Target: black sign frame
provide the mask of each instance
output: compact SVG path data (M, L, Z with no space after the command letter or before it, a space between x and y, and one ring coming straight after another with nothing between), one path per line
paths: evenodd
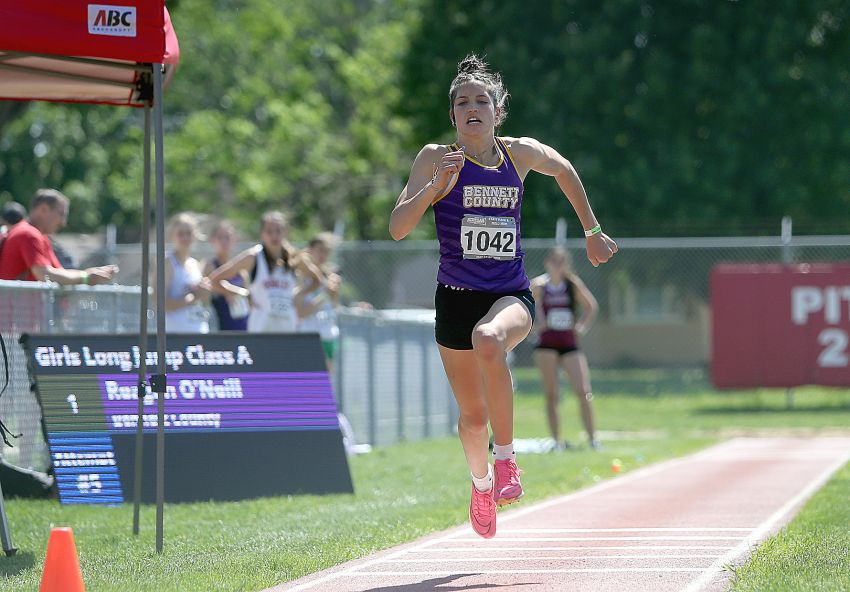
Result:
M248 499L257 497L309 493L354 493L337 414L337 409L318 334L255 334L229 332L205 335L169 334L167 351L168 389L165 396L166 422L165 502ZM136 335L32 334L20 337L27 354L31 379L43 416L42 425L53 462L59 499L64 503L121 503L133 499L139 355ZM155 502L154 474L157 394L148 390L144 397L142 502ZM149 335L147 367L156 368L155 336Z

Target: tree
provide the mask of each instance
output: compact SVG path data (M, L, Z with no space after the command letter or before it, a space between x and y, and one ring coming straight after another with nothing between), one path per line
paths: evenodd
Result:
M304 0L283 3L272 0L182 0L176 9L169 3L181 46L181 65L166 95L166 187L170 211L189 209L236 219L253 229L263 209L284 209L293 217L296 237L346 221L353 237L382 239L386 234L385 214L378 216L397 194L406 158L399 146L408 141L409 125L389 108L398 99L400 66L406 50L407 32L416 20L418 0L392 2ZM108 222L118 223L125 237L132 238L141 213L141 115L139 111L70 105L37 105L6 127L0 147L5 169L0 171L0 195L22 198L44 184L61 188L72 198L70 229L87 230Z
M850 68L846 59L850 42L850 10L846 3L835 1L718 2L711 0L663 2L617 0L509 3L490 0L469 4L430 0L407 57L404 113L413 120L416 144L452 137L447 124L447 89L457 62L468 52L484 53L495 68L501 70L515 98L502 134L533 136L560 149L578 168L601 220L614 235L777 232L781 215L793 215L798 232L846 232L850 202L850 136L838 130L849 129ZM553 219L570 212L552 181L532 174L527 182L523 226L530 235L551 236Z
M781 215L793 215L797 234L846 232L850 207L850 116L846 108L850 94L850 6L838 0L755 2L590 0L454 3L443 0L184 0L168 3L181 45L181 64L166 97L166 186L170 211L189 209L233 218L252 230L262 209L281 208L291 213L296 239L345 221L349 238L386 238L386 218L417 150L426 142L453 140L447 117L447 90L458 60L471 51L482 53L503 73L514 98L503 134L533 136L556 147L576 164L603 224L614 235L775 233ZM125 240L137 237L141 205L141 111L69 104L0 104L0 200L14 198L25 203L38 186L58 186L72 198L70 229L90 231L108 222L118 224ZM551 180L532 174L527 181L523 226L529 236L551 236L555 219L571 210ZM422 223L415 235L428 236L434 229Z
M166 146L170 198L175 207L234 217L253 229L262 210L283 209L291 215L296 236L331 227L344 220L357 238L384 238L386 224L373 214L397 189L401 158L399 145L407 140L408 126L387 108L397 96L400 64L406 50L406 35L416 14L416 2L337 2L329 0L280 3L272 0L219 0L211 10L203 0L183 0L173 20L181 35L182 66L169 91L167 111L171 129Z

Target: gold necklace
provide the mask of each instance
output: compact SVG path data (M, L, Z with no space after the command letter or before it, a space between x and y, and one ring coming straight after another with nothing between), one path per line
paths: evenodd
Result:
M483 162L484 158L483 158L485 154L489 155L493 155L497 154L496 144L494 143L491 147L483 152L479 153L474 153L470 151L469 152L471 156L475 157L475 161L476 160L480 162Z

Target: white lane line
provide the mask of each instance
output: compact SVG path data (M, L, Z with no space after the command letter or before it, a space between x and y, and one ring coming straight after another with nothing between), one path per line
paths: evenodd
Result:
M731 540L748 540L747 536L621 536L599 537L518 537L500 536L497 542L520 541L543 541L547 542L568 541L673 541ZM480 539L474 538L455 538L450 542L480 542Z
M350 575L356 575L360 573L369 573L367 572L357 572L356 570L375 565L383 561L401 556L408 552L408 549L402 549L387 555L383 558L378 558L364 562L348 569L330 573L315 580L309 581L294 587L286 589L289 592L299 592L340 577ZM416 549L422 549L439 543L444 539L440 538L436 538L415 546Z
M711 453L715 447L711 447L705 450L697 452L687 456L672 459L631 471L621 476L609 479L591 487L535 504L525 508L510 511L505 515L499 517L498 522L501 525L532 513L548 509L566 502L570 502L590 495L594 495L611 488L629 483L677 466L684 463L691 463ZM452 536L445 537L452 538L466 532L461 532Z
M584 551L607 550L675 550L679 551L690 550L730 550L734 546L726 545L633 545L609 546L595 546L577 545L575 546L552 546L530 547L515 546L509 547L477 547L473 546L418 549L412 549L408 552L412 554L458 552L479 552L508 551L515 552L577 550Z
M665 554L609 555L570 555L544 556L536 555L532 557L525 556L475 557L407 559L396 559L386 560L382 563L430 563L485 562L518 561L533 559L535 561L544 560L610 560L633 559L689 559L693 558L712 559L722 556L718 553L713 554Z
M613 487L623 485L639 479L647 477L684 463L690 463L712 452L719 444L704 450L690 455L664 461L629 472L624 475L605 481L591 487L550 499L522 509L509 511L505 516L499 517L499 525L529 514L604 491ZM354 573L363 573L354 571L379 563L381 559L372 559L349 568L331 572L323 576L287 589L287 592L301 592L337 578ZM403 549L389 554L384 558L395 558L415 549L419 549L446 542L470 533L468 523L455 528L452 532L442 537L438 537L415 546L409 549Z
M623 475L584 489L544 501L522 509L512 510L499 518L499 524L503 524L529 514L604 491L613 487L626 484L644 478L685 463L691 463L707 458L721 450L729 448L738 443L738 439L721 443L690 455L672 459L631 471ZM346 575L370 572L358 572L354 571L379 563L383 559L373 559L343 570L335 571L318 578L287 589L287 592L298 592L309 589L329 581ZM469 533L469 525L455 527L449 534L386 555L385 558L393 558L428 547L457 539ZM450 575L454 572L440 572L436 575ZM701 568L687 571L703 571ZM522 573L512 571L508 573Z
M846 449L843 455L830 465L800 491L763 522L751 535L747 537L737 546L722 556L696 579L683 588L681 592L698 592L711 582L722 570L723 566L730 564L762 541L776 524L798 505L814 494L830 477L850 460L850 453Z
M807 452L798 450L792 453L782 454L771 454L767 453L759 454L748 453L741 454L734 451L728 451L721 454L712 455L711 457L703 460L710 462L766 462L789 463L809 462L813 460L831 460L835 458L835 453L827 452Z
M667 528L663 527L642 527L626 528L529 528L507 529L500 529L498 534L508 533L512 534L517 533L522 534L545 533L594 533L617 532L752 532L757 527L671 527Z
M563 569L542 569L476 570L438 570L416 571L363 571L341 572L340 576L427 576L508 574L560 574L583 573L613 573L660 572L664 573L675 572L701 572L703 568L676 568L672 567L644 568L636 567L634 568L585 568Z

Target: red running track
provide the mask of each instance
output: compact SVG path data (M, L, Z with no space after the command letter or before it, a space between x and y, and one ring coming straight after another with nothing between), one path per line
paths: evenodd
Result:
M467 525L445 531L269 589L265 592L389 592L464 591L540 592L576 590L606 592L718 591L728 589L730 574L723 566L742 564L757 545L787 523L810 496L850 459L850 438L826 437L818 438L741 438L728 441L695 454L643 468L581 491L521 508L499 512L497 537L487 540L477 537Z

